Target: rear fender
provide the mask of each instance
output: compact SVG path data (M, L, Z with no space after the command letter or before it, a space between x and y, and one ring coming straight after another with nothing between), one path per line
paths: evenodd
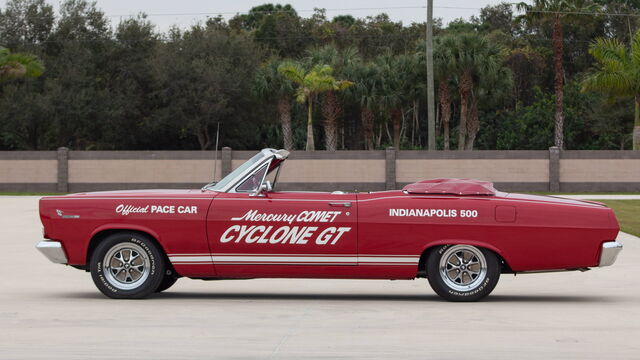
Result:
M441 239L443 240L432 241L425 245L422 249L421 254L425 254L429 250L436 246L451 245L453 244L458 245L469 245L484 248L492 251L500 256L506 262L508 267L510 262L508 257L498 248L488 243L481 241L461 239Z

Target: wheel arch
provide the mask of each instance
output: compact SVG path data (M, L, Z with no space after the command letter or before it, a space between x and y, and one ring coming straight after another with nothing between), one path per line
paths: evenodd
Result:
M120 224L117 226L104 226L96 229L92 234L86 250L85 266L88 270L88 264L91 258L93 252L101 241L111 235L121 232L125 232L136 233L145 236L156 245L165 257L165 262L169 268L174 269L168 258L166 251L161 242L157 234L149 229L142 228L138 226L124 226Z
M486 249L494 253L498 258L501 264L502 269L501 270L502 273L513 273L513 271L509 264L508 258L504 256L504 253L498 248L490 244L480 241L456 239L451 239L447 240L441 240L430 243L424 247L420 255L417 272L417 277L426 277L426 263L430 253L439 246L448 245L469 245Z

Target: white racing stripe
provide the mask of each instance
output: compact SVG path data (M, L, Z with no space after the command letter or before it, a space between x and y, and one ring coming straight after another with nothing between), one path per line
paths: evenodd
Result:
M374 257L358 256L358 262L377 263L383 262L386 263L413 263L417 264L419 261L419 257Z
M214 255L213 258L214 263L243 262L259 262L282 263L291 262L304 263L308 262L313 263L320 263L324 262L335 263L356 263L359 259L356 257L315 257L277 256L220 256Z
M303 254L294 254L290 255L278 254L271 255L267 254L251 255L253 254L235 254L231 255L213 254L204 254L200 255L192 254L177 254L168 256L172 264L219 264L223 265L234 264L303 264L314 265L337 264L358 264L360 263L368 265L416 265L419 261L419 257L402 255L391 255L387 256L383 255L369 256L345 255L323 255L319 256L314 254L307 255Z
M214 262L212 256L208 255L206 256L169 256L169 258L170 262L175 264L186 263L210 263Z

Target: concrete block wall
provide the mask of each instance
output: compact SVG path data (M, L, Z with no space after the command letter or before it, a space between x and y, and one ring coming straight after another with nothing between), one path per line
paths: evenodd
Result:
M494 182L498 189L506 191L550 191L573 192L608 191L640 191L640 151L561 151L556 148L540 151L398 151L390 149L377 151L319 151L313 152L293 151L280 175L278 189L308 191L372 191L398 189L409 183L425 179L443 177L475 178ZM213 179L215 163L216 178L219 179L254 155L257 151L236 151L224 147L217 155L212 151L70 151L64 147L54 151L28 151L0 152L0 192L75 192L128 189L159 188L199 188Z

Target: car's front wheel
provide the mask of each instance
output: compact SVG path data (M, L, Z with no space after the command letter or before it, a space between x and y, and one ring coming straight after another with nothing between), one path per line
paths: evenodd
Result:
M108 297L119 299L134 299L147 297L158 289L165 277L165 261L163 255L153 241L141 234L130 232L122 232L108 236L100 242L92 254L90 262L90 268L93 280L100 291Z
M157 293L163 292L173 286L177 281L179 277L175 274L173 270L168 269L165 273L165 275L162 281L159 286L155 291Z
M430 252L427 261L427 275L430 285L437 294L450 301L475 301L483 298L490 294L497 284L500 274L500 263L496 255L489 250L469 245L458 245L447 245L439 247Z

